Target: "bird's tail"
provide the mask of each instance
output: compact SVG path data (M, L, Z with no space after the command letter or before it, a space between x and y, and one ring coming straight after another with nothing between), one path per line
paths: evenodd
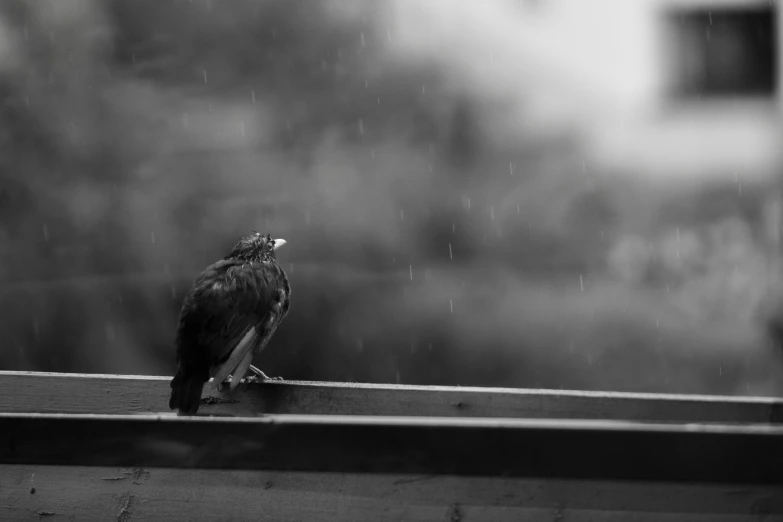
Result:
M170 383L172 390L169 403L170 409L178 409L180 414L194 414L198 411L203 385L209 379L180 369Z

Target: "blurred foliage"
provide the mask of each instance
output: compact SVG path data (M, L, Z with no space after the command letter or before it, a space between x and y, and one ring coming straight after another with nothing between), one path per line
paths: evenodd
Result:
M738 196L736 186L707 186L695 191L664 192L627 173L599 172L584 164L579 132L527 133L503 141L503 104L474 85L453 82L448 55L440 61L389 54L384 2L371 8L358 3L294 1L24 1L0 3L3 30L0 119L0 296L3 369L170 374L174 366L173 336L181 299L197 272L224 255L239 234L256 229L290 241L279 256L293 284L292 311L258 364L269 372L299 379L718 393L774 393L779 387L773 352L755 313L767 286L767 252L758 233L765 187Z

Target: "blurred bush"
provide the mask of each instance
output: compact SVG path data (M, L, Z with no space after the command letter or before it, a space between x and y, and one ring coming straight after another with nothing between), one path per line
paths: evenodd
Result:
M3 369L169 374L173 371L173 338L180 301L198 271L223 256L238 236L253 228L290 241L279 256L293 283L292 311L258 365L288 378L416 383L717 393L774 393L781 388L764 328L754 315L766 287L768 253L755 233L760 217L733 204L735 187L718 187L715 193L658 193L642 178L619 172L594 172L582 160L583 138L576 126L544 128L534 89L500 93L484 83L453 81L465 57L435 53L417 40L399 42L388 23L393 3L321 2L114 1L7 1L0 5L0 92L0 144L0 296ZM746 191L742 205L759 205L764 187ZM715 201L731 202L715 210Z

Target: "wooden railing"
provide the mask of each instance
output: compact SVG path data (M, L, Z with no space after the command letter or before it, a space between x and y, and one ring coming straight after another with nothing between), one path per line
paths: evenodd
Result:
M231 395L206 389L198 417L178 417L167 409L169 377L0 372L0 520L25 520L51 516L74 520L461 520L710 520L783 520L783 401L775 399L477 388L290 382L240 385Z

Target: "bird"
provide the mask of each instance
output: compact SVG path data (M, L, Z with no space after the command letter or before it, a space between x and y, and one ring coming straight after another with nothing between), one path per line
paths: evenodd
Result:
M183 300L176 333L176 359L178 371L170 383L171 391L169 406L171 410L178 410L178 415L195 415L199 407L203 386L212 377L212 389L223 390L224 381L231 374L229 391L233 391L249 370L255 373L248 380L282 380L282 377L269 377L261 370L251 364L253 357L263 350L289 311L291 290L287 275L277 261L275 252L287 241L252 231L249 235L243 236L224 258L209 266L197 277Z

